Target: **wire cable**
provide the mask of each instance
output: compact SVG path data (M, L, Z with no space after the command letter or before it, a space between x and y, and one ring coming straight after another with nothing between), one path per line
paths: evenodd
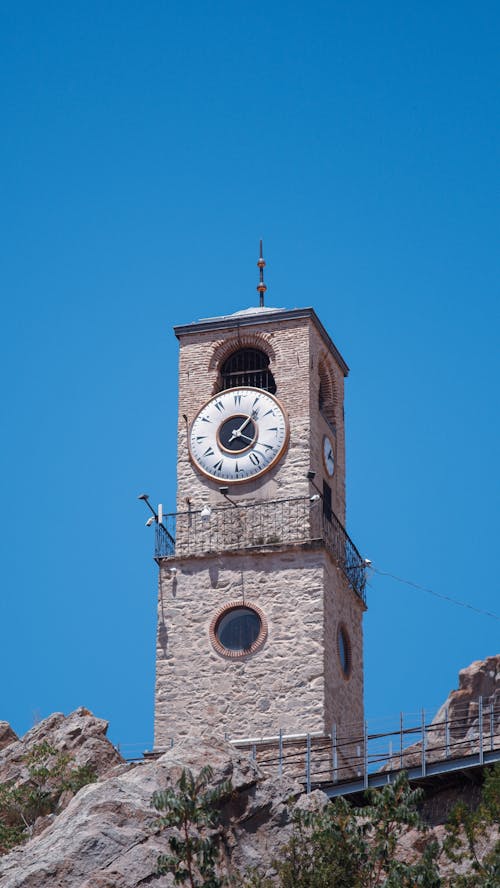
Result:
M396 581L432 595L440 599L461 607L471 610L477 613L491 618L500 621L500 616L492 612L478 608L466 602L461 601L450 596L439 593L431 589L422 586L414 582L400 577L389 572L383 571L371 564L368 568L377 574L391 578Z

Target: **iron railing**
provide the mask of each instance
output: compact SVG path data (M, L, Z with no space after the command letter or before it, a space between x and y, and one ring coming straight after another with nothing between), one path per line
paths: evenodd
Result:
M288 735L281 731L274 737L239 739L227 737L236 747L246 749L262 767L280 775L286 773L305 783L308 792L315 786L321 786L330 796L343 795L391 782L400 771L406 771L410 778L418 780L429 776L500 761L500 703L497 697L481 698L462 707L455 705L450 713L447 709L429 723L425 710L412 714L400 714L399 723L391 730L369 732L367 721L360 725L332 725L331 732L321 735L312 733ZM329 790L324 784L332 784Z
M365 604L366 564L339 520L331 510L327 516L322 510L320 502L313 502L307 497L268 501L201 511L190 511L163 515L163 523L156 524L155 559L214 554L222 552L321 542L326 547L342 570L350 586Z
M294 733L278 730L268 736L240 737L225 733L224 738L237 748L248 753L269 774L286 775L303 783L307 792L319 786L331 797L361 792L370 787L379 787L391 782L404 770L413 781L491 764L500 760L500 698L495 695L444 707L431 720L427 711L400 714L374 731L368 722L345 724L332 723L330 731ZM177 744L176 738L171 737L157 750L158 754Z

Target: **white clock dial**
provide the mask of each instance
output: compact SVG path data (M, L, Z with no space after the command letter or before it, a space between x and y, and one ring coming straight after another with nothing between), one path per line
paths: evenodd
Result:
M252 480L269 470L282 457L288 442L288 423L284 409L276 398L264 390L253 388L233 388L223 391L211 399L198 413L192 424L189 437L189 450L192 461L202 473L213 479L232 483Z
M323 458L326 471L329 476L332 477L334 473L335 464L333 446L331 440L326 434L323 439Z

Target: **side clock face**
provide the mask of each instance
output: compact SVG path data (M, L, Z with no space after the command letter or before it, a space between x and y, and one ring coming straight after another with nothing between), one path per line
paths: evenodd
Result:
M276 398L264 390L253 388L233 388L223 391L205 404L192 423L189 438L189 450L192 461L199 470L210 478L233 483L251 480L267 472L282 456L287 446L289 433L288 423L284 409Z
M331 440L326 434L323 439L323 458L326 471L329 476L332 477L334 473L335 463L334 457L333 446Z

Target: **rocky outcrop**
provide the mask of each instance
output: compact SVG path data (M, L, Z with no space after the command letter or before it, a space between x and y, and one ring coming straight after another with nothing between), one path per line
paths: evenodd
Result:
M459 687L451 692L436 714L426 732L426 761L430 762L445 758L458 758L478 752L481 731L484 751L500 747L500 734L498 727L500 716L500 654L473 663L459 672ZM402 764L405 769L422 763L422 745L421 740L405 748L402 757ZM401 765L401 756L390 759L381 770L399 769ZM480 718L480 709L482 705L482 718Z
M0 721L0 751L7 746L18 739L17 735L15 733L7 721Z
M285 841L290 827L290 800L299 796L303 788L289 780L266 781L258 766L218 739L183 743L154 761L129 766L121 773L85 787L72 799L67 807L42 834L0 859L0 883L3 888L135 888L153 882L159 888L172 884L171 877L156 877L157 857L168 849L166 837L155 826L155 813L151 806L151 795L177 779L184 766L196 771L208 760L214 769L214 784L231 778L234 792L223 807L222 816L225 827L224 868L229 872L234 869L242 871L256 865L268 867L281 844ZM303 805L315 804L324 795L316 793L301 800Z
M483 721L486 732L489 730L490 710L497 711L500 706L500 654L481 661L476 661L466 668L459 672L459 688L451 692L445 702L440 708L433 721L433 726L445 725L447 712L453 738L457 741L471 739L478 736L479 719L479 702L482 697L483 704Z
M29 777L25 758L35 747L47 741L58 752L68 754L75 766L89 766L99 777L108 772L111 767L123 763L123 759L106 736L108 726L107 722L94 716L90 711L81 707L68 716L58 713L53 714L36 725L20 739L11 731L12 739L2 746L0 740L0 783L12 781L17 785L24 782ZM8 724L3 721L0 725Z
M168 850L168 832L158 828L151 800L153 793L175 783L184 767L196 772L207 762L214 768L213 784L231 779L234 792L222 803L222 867L228 875L258 867L261 875L273 873L272 863L291 834L293 810L296 805L307 808L327 803L326 795L317 791L305 797L302 786L290 777L271 776L250 757L218 738L204 737L183 741L159 758L135 764L125 764L106 736L107 724L82 708L67 717L57 713L28 732L22 740L12 737L0 752L0 783L11 779L18 785L27 779L26 754L44 740L61 752L68 753L77 765L90 765L100 777L97 782L88 785L58 806L57 813L37 820L30 840L0 858L0 888L141 888L148 885L163 888L173 885L172 876L156 876L157 857ZM456 722L455 741L472 746L476 743L473 733L477 728L477 698L481 695L499 706L500 657L491 657L460 672L459 689L453 692L435 717L436 737L443 734L447 706L449 720ZM453 801L453 790L445 787L446 799L432 799L425 804L434 805L425 818L432 825L435 838L444 838L443 812ZM410 829L399 849L407 861L416 860L422 851L422 834ZM485 839L490 844L496 840L497 833L493 828ZM468 722L459 725L460 719L466 711ZM407 755L421 755L416 746ZM466 798L458 787L456 798Z

